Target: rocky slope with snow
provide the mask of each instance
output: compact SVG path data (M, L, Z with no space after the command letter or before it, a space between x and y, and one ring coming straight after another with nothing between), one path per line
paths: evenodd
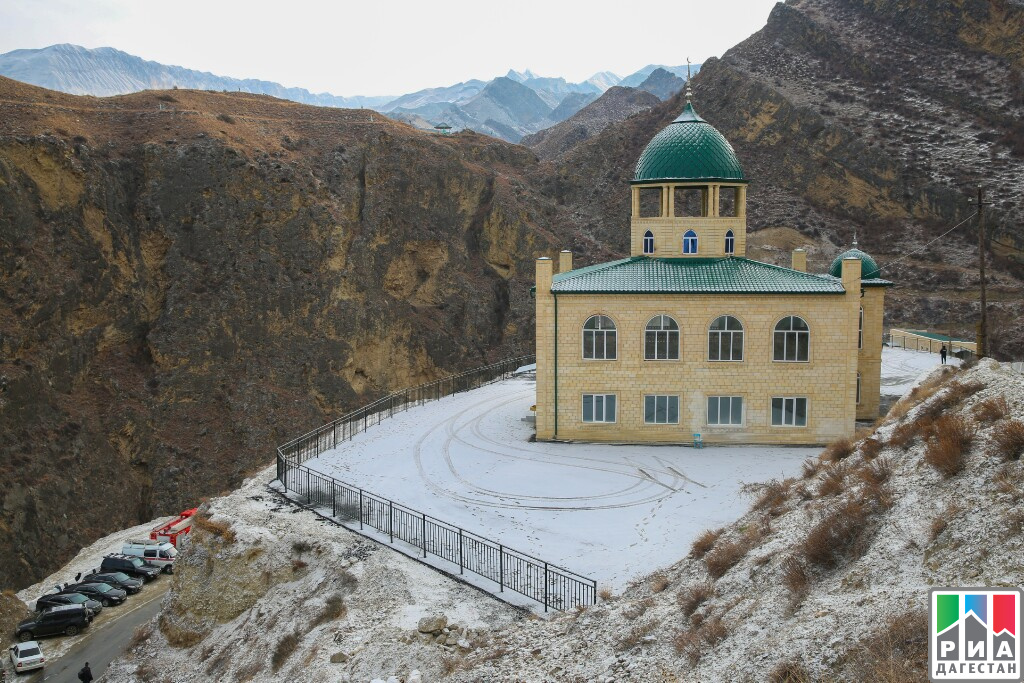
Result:
M207 519L182 558L158 626L140 635L130 652L108 674L111 681L160 680L160 671L175 671L175 680L293 680L326 681L411 680L415 669L424 681L742 681L923 680L927 648L925 615L930 585L1018 586L1024 581L1024 570L1016 559L1024 553L1024 376L987 359L971 369L937 369L856 442L834 444L806 464L803 477L751 487L752 508L739 522L703 535L676 565L659 569L618 595L602 594L598 605L545 620L519 613L388 550L284 504L265 488L266 472L204 509ZM444 613L448 632L430 618Z

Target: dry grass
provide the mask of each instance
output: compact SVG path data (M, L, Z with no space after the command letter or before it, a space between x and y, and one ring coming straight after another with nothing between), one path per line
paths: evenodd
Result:
M607 587L602 587L598 592L598 597L603 601L609 601L613 599L614 595L611 589Z
M926 462L936 468L948 479L963 470L965 454L976 434L976 426L959 415L944 415L936 420L934 424L934 432L927 445L924 458Z
M1024 452L1024 422L1017 420L1010 420L999 425L993 430L992 439L998 453L1004 460L1018 461Z
M820 460L816 458L808 458L802 465L802 477L805 479L810 479L817 475L822 466L822 464Z
M707 530L697 537L691 546L690 557L697 559L703 558L715 544L725 531L721 528L714 530Z
M282 637L275 648L273 653L271 662L273 671L278 671L297 648L301 638L301 634L297 631L286 634Z
M202 514L197 514L192 517L193 526L221 539L228 544L233 544L236 539L236 534L229 523L216 521L212 520L208 515Z
M863 457L867 460L872 460L879 455L884 445L881 441L875 438L867 438L860 444L860 451Z
M334 621L347 615L347 608L343 596L339 593L335 593L327 598L326 603L324 607L313 621L312 626L314 628L322 624L329 622Z
M616 646L617 650L622 651L629 650L643 642L644 638L654 631L657 626L657 622L653 621L649 621L641 624L636 624L624 635L616 641Z
M688 618L705 602L709 599L714 596L714 585L710 582L702 582L678 591L677 600L684 617Z
M783 582L786 586L794 600L800 600L805 596L810 586L812 577L805 563L797 557L793 556L788 556L781 564L781 574Z
M696 665L707 651L713 648L728 636L728 632L720 617L716 616L702 621L696 627L679 632L673 641L677 653L687 657L691 665Z
M975 419L980 422L987 423L995 422L1006 417L1010 414L1010 410L1006 397L1000 396L999 397L989 398L982 401L974 407L973 412Z
M751 544L746 537L736 540L718 543L712 550L705 555L704 560L708 573L715 579L719 578L735 565L740 562L750 549Z
M753 506L753 510L764 510L773 515L781 514L783 507L788 499L793 479L787 479L782 481L772 480L764 484L750 485L744 486L744 493L754 493L756 497Z
M814 683L814 678L802 663L796 660L789 660L791 661L780 662L775 666L769 674L768 683Z
M929 622L927 610L914 610L894 616L881 628L862 640L843 657L844 679L885 683L909 683L927 680Z
M235 683L247 683L257 676L262 671L264 666L262 661L253 661L241 667L235 674Z
M855 448L854 444L849 438L843 438L835 441L829 445L821 455L822 460L828 462L837 462L848 457L854 452Z
M835 567L843 557L863 551L862 540L870 510L865 504L858 500L849 500L832 508L808 533L800 547L801 554L810 564L826 568Z
M872 461L863 465L857 469L856 473L863 483L865 497L875 501L881 509L888 509L892 504L892 496L885 485L891 475L891 468L889 460L884 458Z
M961 512L962 509L955 501L948 504L945 509L933 518L929 526L929 540L933 542L948 528L949 522Z
M845 489L846 479L849 469L846 463L836 462L824 468L824 472L821 476L819 486L817 492L817 497L822 497L839 494Z
M133 650L148 641L152 635L155 629L153 623L148 623L138 626L133 632L133 634L128 646L128 650Z
M670 584L670 581L665 573L659 572L651 576L651 580L650 580L652 592L657 593L663 592Z
M1015 502L1024 498L1024 490L1021 485L1021 477L1020 468L1011 463L1004 463L997 471L993 478L993 482L999 492L1009 495Z

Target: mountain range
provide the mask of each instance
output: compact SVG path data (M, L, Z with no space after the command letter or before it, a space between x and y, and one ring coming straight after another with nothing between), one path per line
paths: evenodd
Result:
M677 80L661 78L648 87L663 99L682 87L688 69L684 66L649 65L623 78L605 70L578 84L559 77L541 77L528 70L521 72L510 70L506 75L489 81L471 80L444 87L433 87L398 96L339 96L328 93L316 93L263 80L231 78L146 60L110 47L92 49L70 44L60 44L38 49L19 49L0 55L0 75L34 85L71 94L105 96L173 88L265 94L306 104L347 108L370 108L421 128L430 129L443 122L455 130L470 129L514 142L524 136L565 120L614 85L648 89L644 82L660 68ZM700 64L690 66L693 73L699 72Z

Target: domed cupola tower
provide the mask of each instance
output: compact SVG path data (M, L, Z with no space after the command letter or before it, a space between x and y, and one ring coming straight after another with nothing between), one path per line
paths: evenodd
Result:
M710 257L745 256L746 216L745 206L747 181L735 152L724 136L697 114L692 105L688 85L686 106L681 114L650 141L638 160L632 182L631 255L658 257Z

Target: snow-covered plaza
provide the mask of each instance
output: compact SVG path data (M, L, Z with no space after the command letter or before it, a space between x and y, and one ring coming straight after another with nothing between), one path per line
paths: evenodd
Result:
M305 466L544 560L598 580L598 584L619 591L629 580L679 560L699 532L735 521L750 505L742 491L744 485L797 475L804 459L818 455L820 448L749 446L666 446L531 442L530 406L535 402L535 383L529 373L411 409L357 434L352 440L307 462ZM937 355L885 348L883 355L882 394L902 394L921 374L940 362Z

